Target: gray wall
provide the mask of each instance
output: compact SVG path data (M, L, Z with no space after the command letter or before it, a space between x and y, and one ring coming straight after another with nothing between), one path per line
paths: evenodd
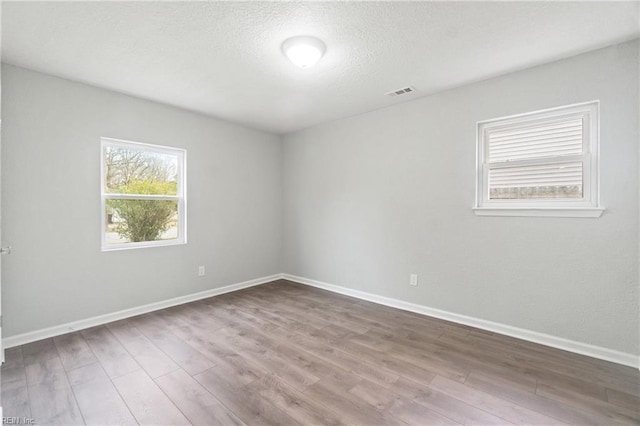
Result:
M2 65L2 240L14 246L14 254L2 258L3 333L6 337L281 272L288 273L625 352L638 354L639 167L638 42L631 42L309 129L281 138L175 108L10 66ZM607 210L601 219L520 218L476 217L471 210L474 198L475 122L480 120L594 99L601 99L601 198ZM103 136L187 148L188 154L189 245L102 253L100 247L99 138ZM408 286L409 273L420 274L419 287ZM197 265L207 266L207 276L197 278Z
M288 135L284 140L284 269L287 273L470 316L634 354L639 354L638 307L638 144L639 140L638 43L630 42L452 90ZM476 217L471 210L475 192L475 135L476 121L596 99L601 100L601 200L607 210L600 219ZM408 286L410 272L420 274L419 287Z
M14 253L3 258L2 272L3 338L10 336L281 272L282 157L280 137L252 130L182 110L3 64L2 71L2 220L3 242L13 245ZM188 245L107 252L100 252L100 136L186 148L188 158ZM197 265L206 265L206 277L197 277Z

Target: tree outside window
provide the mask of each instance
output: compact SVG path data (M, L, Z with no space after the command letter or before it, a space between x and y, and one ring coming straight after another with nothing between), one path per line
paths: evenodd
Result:
M144 246L184 243L184 175L184 151L172 148L102 139L104 220L103 250Z

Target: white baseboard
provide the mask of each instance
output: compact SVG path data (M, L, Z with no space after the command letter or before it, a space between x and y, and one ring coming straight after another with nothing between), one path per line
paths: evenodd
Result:
M83 329L178 305L263 284L280 279L284 279L387 306L421 314L502 334L556 348L640 369L640 358L635 355L520 328L437 309L426 306L365 292L288 274L275 274L268 276L175 298L85 319L9 337L2 339L2 347L5 349Z
M282 278L283 274L272 275L242 282L187 295L145 305L85 319L9 337L2 339L2 347L5 349L48 338L96 326L150 312L210 297L235 291L271 282Z
M542 333L463 315L437 309L400 300L369 293L288 274L283 274L284 279L372 302L449 321L474 327L568 351L640 369L640 358L635 355Z

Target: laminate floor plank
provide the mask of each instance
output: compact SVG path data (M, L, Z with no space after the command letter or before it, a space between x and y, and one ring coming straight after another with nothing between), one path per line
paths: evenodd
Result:
M598 384L589 382L585 380L573 378L573 377L550 373L539 373L538 386L543 385L549 385L567 390L596 399L607 402L607 394L606 389Z
M490 413L495 413L500 417L512 423L519 424L535 424L539 425L562 424L559 420L546 416L535 411L524 408L513 402L499 398L485 392L477 390L449 379L438 376L431 382L431 387L438 391L460 400Z
M636 373L632 367L622 365L570 352L555 348L547 347L523 340L508 336L496 334L488 336L484 336L480 334L480 330L474 330L470 335L470 342L491 342L495 344L499 344L503 350L518 351L521 355L536 356L544 360L556 360L570 366L578 366L588 369L596 374L602 373L612 380L619 380L640 385L640 377Z
M456 337L453 338L460 344L464 344L474 348L476 350L480 349L486 354L494 358L500 358L505 359L512 365L518 365L531 371L535 371L534 375L538 380L589 395L594 398L606 401L606 394L605 385L611 382L599 383L583 380L583 370L577 369L574 364L564 360L560 361L552 359L546 359L541 356L509 351L501 346L497 347L492 344L484 344L477 341L463 342Z
M409 345L415 349L420 349L422 352L441 359L448 356L451 362L461 366L471 372L478 372L489 376L504 377L508 377L510 382L516 383L520 386L534 392L538 381L538 372L513 361L506 361L500 357L494 358L485 352L481 352L474 355L474 350L470 348L447 344L433 344L425 341L419 342L414 340Z
M275 353L284 360L305 369L315 376L321 378L327 377L339 373L347 373L347 370L333 363L329 362L313 353L306 351L302 348L290 342L286 341L280 343L274 350Z
M436 391L427 386L421 386L413 382L408 387L414 389L414 394L408 398L401 396L406 394L406 389L408 380L404 379L400 384L394 386L390 389L385 389L364 380L350 389L349 393L358 397L381 411L389 413L401 419L418 415L422 416L428 424L451 424L455 423L466 424L503 424L508 423L503 419L488 413L442 393ZM423 388L416 392L416 387ZM417 407L413 404L418 404L423 407Z
M213 303L213 301L209 300L204 303L195 305L200 308L201 308L204 314L223 322L228 326L234 326L239 322L250 323L257 327L265 330L270 329L277 328L278 324L272 322L266 319L248 314L242 310L226 304L220 301L215 301L218 303Z
M428 395L432 391L428 384L424 384L401 376L393 385L388 388L388 389L397 394L401 396L407 400L414 400L424 395Z
M174 334L165 328L159 325L150 317L146 317L142 318L138 317L130 322L137 328L154 344L172 359L176 363L189 374L194 375L216 365L203 354L188 345Z
M256 393L249 392L246 386L241 386L228 382L234 378L228 375L221 374L215 367L195 376L195 379L199 382L212 394L245 423L249 425L297 425L298 422L279 408L273 405L260 395Z
M97 359L79 332L74 332L52 338L55 345L64 368L68 371L78 367L84 366L93 363L97 362Z
M251 382L267 373L263 366L259 363L243 354L238 352L226 342L224 338L216 333L209 333L198 328L197 324L190 324L181 319L176 318L172 324L175 329L187 343L210 359L215 365L212 369L224 371L229 375L232 375L236 381L246 384Z
M27 380L31 411L38 424L55 425L81 425L85 423L59 357L45 359L26 366Z
M74 369L67 373L74 394L81 412L87 424L92 425L136 425L137 422L99 362Z
M407 336L413 331L401 325L393 326L390 324L386 324L374 316L361 315L355 312L348 311L343 313L343 316L353 321L359 321L366 325L369 329L368 333L376 332L382 335L392 336Z
M350 394L374 407L378 410L382 411L386 411L393 406L401 402L402 398L390 390L383 387L374 385L370 382L363 380L349 390Z
M630 409L640 416L640 397L630 394L612 389L607 389L608 402L623 407Z
M435 375L436 367L426 359L417 355L410 360L403 359L399 359L388 353L380 352L351 341L347 339L337 339L321 330L309 333L308 337L317 341L321 342L329 348L335 348L344 353L358 360L362 363L366 363L370 366L383 366L387 371L427 383L431 381ZM468 373L457 371L451 374L458 380L463 380Z
M30 386L51 383L57 385L63 385L64 383L68 383L65 371L59 358L52 358L40 361L37 363L30 364L25 367L27 385Z
M3 412L3 417L28 418L33 418L32 415L27 386L18 386L8 389L3 388L1 393Z
M428 354L439 359L448 359L465 369L471 371L480 371L489 374L504 375L508 375L510 379L535 388L537 381L537 372L517 363L515 360L507 360L502 356L495 357L483 351L477 350L469 346L442 340L440 338L434 339L423 334L413 333L405 338L394 338L393 342L403 346L407 346L420 353Z
M23 345L22 348L23 364L26 366L30 364L33 364L50 359L59 357L57 350L52 339L48 338Z
M344 423L336 414L319 404L307 395L290 387L273 374L269 374L247 386L247 390L257 393L277 407L281 409L300 424L315 425L340 425Z
M427 352L416 352L415 350L407 351L399 345L393 349L385 352L389 359L385 365L392 370L397 371L401 368L405 370L409 370L407 366L416 366L429 372L436 373L440 375L460 382L464 382L470 371L468 367L456 363L451 359L443 359L432 355ZM412 377L412 371L408 371L404 375L407 377ZM389 364L400 365L404 363L407 367L395 367Z
M412 335L408 336L407 340L420 344L429 345L435 350L442 349L447 350L456 349L463 357L466 355L473 359L477 359L477 353L480 349L484 357L482 359L489 363L496 365L507 365L516 364L522 366L525 360L531 360L531 357L524 357L517 353L502 348L492 343L479 343L470 341L467 337L460 336L445 332L436 339L432 340L416 333Z
M336 338L346 338L356 336L361 336L361 333L356 333L351 330L339 325L331 324L320 329L323 330L322 331ZM367 331L369 330L367 327Z
M14 347L5 349L5 360L1 367L24 366L23 346Z
M113 379L113 383L129 408L135 417L136 421L142 425L189 425L190 423L187 419L150 377L142 369Z
M592 413L595 415L606 416L612 422L614 421L623 424L629 424L638 423L638 415L637 410L627 408L608 403L601 400L587 396L581 393L542 383L538 385L536 394L558 401L575 408Z
M2 401L5 416L32 419L38 424L108 424L297 425L366 425L505 424L640 425L640 372L632 368L417 314L282 280L269 283L8 349L1 369Z
M368 326L362 322L351 320L336 312L324 305L319 304L311 305L305 301L297 301L287 303L287 307L298 312L306 316L311 316L329 324L326 325L335 325L343 327L350 330L355 333L363 333L369 330Z
M26 369L24 366L18 365L7 366L3 365L1 370L2 374L2 390L9 389L17 387L27 386L27 382Z
M2 366L1 371L2 384L1 389L1 404L3 408L3 415L6 417L31 418L31 410L27 385L27 381L26 370L23 363L21 347L8 349L7 352L12 351L4 356L6 361Z
M285 362L303 369L315 377L323 377L330 376L336 373L345 372L347 371L315 355L292 343L290 339L295 333L290 334L285 332L280 328L271 328L265 329L258 327L252 323L247 324L240 324L234 329L237 333L247 337L254 341L258 344L270 350ZM296 330L301 331L300 327L292 326ZM305 329L306 334L311 331Z
M449 418L461 424L494 425L498 425L508 423L505 419L457 399L446 394L435 390L429 387L426 391L412 401L427 408L432 411Z
M202 309L195 305L199 302L195 302L187 305L180 305L157 313L164 316L169 319L178 318L184 322L190 324L198 324L203 328L212 331L229 326L226 319L221 320L209 315L203 314Z
M136 328L131 326L127 321L122 322L110 323L107 327L129 353L146 372L151 378L155 378L179 369L180 367Z
M430 410L424 406L411 401L405 401L405 402L391 409L390 413L407 424L420 425L458 425L462 424L442 415Z
M266 303L258 297L250 296L246 296L248 300L254 301L255 303L262 304L264 310L266 310L271 313L282 317L306 327L304 328L319 329L329 325L327 322L323 321L319 323L314 319L308 317L303 314L287 309L286 304L280 303L281 304Z
M349 386L345 386L341 381L332 380L325 378L315 384L305 391L305 395L317 401L320 401L325 408L332 411L347 424L359 424L363 425L374 424L378 425L395 424L399 424L399 421L391 421L391 418L372 407L364 401L359 399L354 395L349 394L348 390Z
M107 373L112 379L141 369L139 365L107 328L103 326L82 330L81 334Z
M183 370L178 370L158 378L155 380L158 385L188 419L194 425L243 425L245 424L210 393L196 380Z
M340 329L325 327L322 330L335 336L336 337L346 338L353 342L380 352L384 352L391 351L396 349L396 345L393 339L394 333L382 333L372 330L370 330L365 333L358 334L350 333L345 333L345 331Z
M483 339L477 335L472 338L462 340L454 336L442 336L444 338L470 348L474 352L480 349L486 354L495 359L505 359L512 365L517 364L535 374L537 378L544 379L562 384L587 391L592 391L591 396L601 399L606 399L604 388L610 388L634 395L640 396L640 386L638 375L629 367L616 365L612 363L600 360L595 363L585 361L588 357L552 348L547 348L506 336L492 335ZM590 372L588 381L583 380L585 370Z
M364 362L358 358L314 340L305 336L297 335L292 338L290 342L336 366L342 369L353 373L385 386L389 386L393 383L398 380L400 375L382 366L376 367ZM431 374L429 381L433 376Z
M612 421L605 416L579 410L555 400L541 396L518 384L503 378L491 377L473 372L464 384L475 389L486 392L503 399L512 401L521 406L547 415L565 423L571 424L588 425L601 425L610 423Z
M448 331L459 334L464 335L468 334L470 328L466 326L451 323L433 318L423 317L417 314L388 307L375 304L371 302L363 301L359 301L352 310L360 315L367 315L372 318L376 318L389 324L393 324L399 328L404 328L418 333L426 328L436 329L443 332Z
M250 300L248 296L243 297L234 295L229 298L231 306L232 306L239 310L256 317L263 318L276 325L284 328L291 329L298 326L298 322L274 313L262 307L260 303Z
M318 381L318 377L301 368L294 364L289 363L279 357L257 340L252 340L251 337L247 337L240 332L236 332L226 329L222 329L217 332L225 336L226 342L238 352L251 359L262 367L265 371L272 372L289 385L299 391L303 391L309 386Z
M349 312L356 302L355 300L346 296L342 296L326 291L321 291L317 293L308 291L303 289L302 291L297 291L293 293L288 293L297 300L319 308L338 313L345 314ZM322 296L319 299L318 296Z

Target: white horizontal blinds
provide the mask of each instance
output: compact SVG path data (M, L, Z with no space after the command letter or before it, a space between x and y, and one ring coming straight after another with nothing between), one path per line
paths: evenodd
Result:
M559 163L557 164L494 169L490 171L490 181L492 187L534 186L582 185L582 163Z
M582 198L583 178L583 162L573 162L538 165L489 169L489 181L490 199L533 199Z
M498 200L566 199L581 199L583 195L583 155L585 151L585 122L582 116L568 116L534 120L491 129L487 132L486 137L489 199Z
M489 163L524 160L530 159L571 155L581 155L583 151L583 119L574 117L569 119L543 122L534 125L518 126L511 126L505 129L498 129L488 132L488 154Z

